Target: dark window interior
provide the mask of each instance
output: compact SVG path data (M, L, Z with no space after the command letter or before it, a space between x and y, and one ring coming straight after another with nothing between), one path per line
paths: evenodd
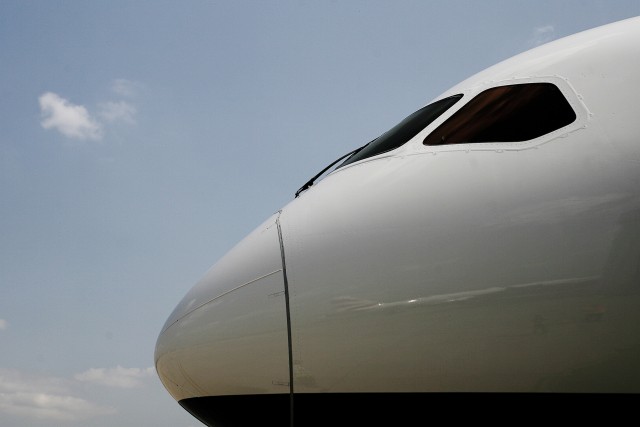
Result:
M455 95L450 97L440 100L426 106L410 115L397 125L377 138L343 162L339 167L395 149L407 142L431 123L459 100L463 95Z
M423 143L428 146L468 143L499 142L514 142L530 140L554 131L575 121L576 115L567 100L555 85L548 83L533 83L496 87L483 91L427 136Z

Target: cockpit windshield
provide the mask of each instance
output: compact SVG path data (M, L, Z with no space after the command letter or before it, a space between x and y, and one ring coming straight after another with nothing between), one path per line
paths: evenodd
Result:
M330 173L331 168L345 158L347 159L335 168L337 169L354 162L396 149L410 140L456 103L464 95L458 94L435 102L424 107L410 115L397 125L377 138L365 145L344 155L330 164L303 185L295 194L296 197L313 185L316 180L326 173Z
M459 94L437 101L422 108L407 117L397 125L374 140L362 149L356 152L339 166L340 167L386 152L396 149L411 139L457 102L463 95Z

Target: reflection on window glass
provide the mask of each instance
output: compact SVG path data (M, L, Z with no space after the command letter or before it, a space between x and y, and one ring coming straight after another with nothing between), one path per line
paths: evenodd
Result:
M555 85L548 83L535 83L496 87L482 92L427 136L423 142L426 146L468 143L499 142L514 142L530 140L546 134L572 123L576 118L576 114L561 92Z
M455 95L450 97L440 100L426 106L410 115L397 125L370 143L365 147L346 160L340 167L379 154L395 149L407 142L436 119L460 99L463 95Z

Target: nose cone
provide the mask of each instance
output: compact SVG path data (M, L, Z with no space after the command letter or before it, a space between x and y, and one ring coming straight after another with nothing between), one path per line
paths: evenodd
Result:
M275 214L243 240L208 271L203 279L190 290L169 317L157 341L155 355L156 369L165 387L177 401L198 397L287 393L289 380L287 330L284 285L279 236Z

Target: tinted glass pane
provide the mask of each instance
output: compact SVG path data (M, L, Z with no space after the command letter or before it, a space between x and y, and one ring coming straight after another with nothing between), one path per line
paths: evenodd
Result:
M341 167L354 162L392 150L406 143L458 101L463 95L456 95L440 100L426 106L407 117L397 125L373 141L364 148L346 160Z
M575 112L557 87L549 83L536 83L497 87L482 92L426 137L424 141L424 145L436 145L491 142L514 142L531 140L572 123L576 118Z

